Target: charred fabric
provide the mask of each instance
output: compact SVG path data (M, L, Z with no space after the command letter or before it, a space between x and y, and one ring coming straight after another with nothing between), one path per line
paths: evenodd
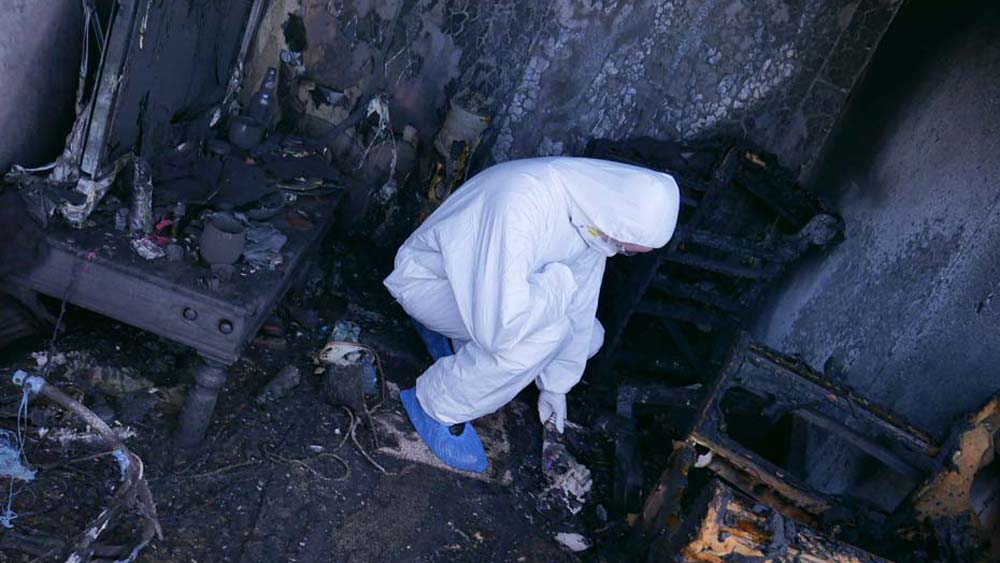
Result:
M0 442L0 473L10 485L0 542L4 549L68 561L133 561L172 532L160 522L143 460L128 447L132 434L109 405L91 401L90 387L146 394L177 407L174 444L179 457L201 455L228 374L249 346L286 352L282 316L321 335L309 363L328 384L329 399L350 416L342 437L367 459L367 470L387 474L384 438L400 412L398 376L387 372L378 345L361 341L361 327L349 319L320 319L285 293L303 286L324 244L357 251L362 270L384 270L397 244L488 161L480 149L495 110L489 91L453 91L435 134L395 121L388 63L398 49L389 35L366 60L373 78L342 92L316 81L304 64L301 20L285 21L279 58L264 65L253 59L269 8L261 0L239 3L239 19L223 3L198 8L196 16L216 23L177 32L193 14L183 3L84 2L85 25L75 121L59 159L41 168L14 167L6 176L1 209L4 239L1 346L43 342L32 363L5 369L8 391ZM772 284L806 255L821 253L842 240L845 224L770 154L749 141L733 136L693 141L592 139L580 156L630 164L672 175L680 190L679 224L666 247L635 258L610 261L597 313L605 328L604 346L588 365L586 396L573 405L607 432L607 459L579 456L572 440L547 429L541 451L548 489L532 493L542 514L554 505L572 516L597 505L605 546L593 547L586 533L558 534L559 544L572 552L600 549L605 561L776 562L987 561L996 506L980 492L994 469L1000 402L992 398L941 441L839 382L835 365L817 369L798 360L795 350L775 350L753 340L745 330ZM76 305L192 349L192 385L158 389L136 372L90 371L85 385L70 378L68 364L95 360L61 350L67 309ZM805 439L814 432L848 444L879 466L878 475L900 484L891 499L829 494L806 484ZM44 527L46 474L82 460L108 487L86 526L70 531ZM253 394L259 409L281 400L305 378L293 362ZM264 452L268 460L318 474L311 465ZM509 433L499 430L485 441L488 452ZM191 72L175 85L167 74L190 66ZM207 70L184 58L219 61ZM509 487L500 466L487 473ZM63 461L33 466L36 456Z

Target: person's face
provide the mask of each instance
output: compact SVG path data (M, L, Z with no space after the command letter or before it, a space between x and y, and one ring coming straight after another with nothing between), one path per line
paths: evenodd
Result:
M631 243L621 243L622 248L621 255L626 256L633 256L639 254L646 253L650 252L654 250L653 248Z
M638 254L650 252L653 248L631 243L625 243L611 237L602 232L599 231L599 236L608 244L615 248L616 254L624 256L633 256Z

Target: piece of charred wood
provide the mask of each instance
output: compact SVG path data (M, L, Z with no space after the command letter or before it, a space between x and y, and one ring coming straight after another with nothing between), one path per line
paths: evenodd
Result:
M617 418L617 433L615 445L615 469L613 489L613 509L617 512L627 515L636 513L642 505L643 467L638 441L638 427L634 410L637 405L655 406L682 409L690 409L697 403L700 391L697 387L673 388L662 385L648 384L624 384L619 387L616 412Z
M926 458L934 458L940 451L939 445L924 431L914 426L895 413L876 404L848 387L838 384L800 360L780 353L756 342L748 344L748 361L768 371L775 378L749 377L740 382L751 388L778 396L783 394L795 398L800 403L810 403L814 409L823 409L824 414L840 420L857 418L869 425L875 430L908 449Z
M997 444L1000 437L1000 394L991 399L981 408L957 424L938 458L939 468L908 498L907 508L897 514L896 523L909 519L929 528L936 539L943 557L948 557L952 560L977 561L997 561L1000 557L1000 459L997 453Z
M762 563L886 563L887 560L850 545L829 538L808 527L792 522L773 509L737 492L722 482L714 481L702 493L682 518L682 523L673 533L660 535L651 547L648 561L686 563L740 563L751 561Z
M787 470L770 461L729 435L722 400L730 390L739 389L769 399L769 405L763 415L773 417L784 414L795 415L802 421L843 439L907 478L920 478L939 449L927 434L909 425L898 416L873 404L848 388L838 385L797 359L786 356L755 343L744 333L737 338L721 371L709 384L695 414L687 440L712 452L717 462L713 468L747 493L757 497L776 499L775 506L787 516L809 522L818 522L834 508L842 508L840 500L818 492ZM866 522L872 515L860 509L848 511Z
M788 515L795 515L800 511L818 518L835 506L835 500L819 493L791 474L724 435L713 435L696 431L691 436L692 442L709 450L713 455L726 461L731 471L741 473L746 478L742 482L750 485L746 492L759 495L766 491L786 500L781 506L787 505L793 509Z
M649 556L651 560L655 560L649 546L673 536L681 529L683 522L682 502L688 487L688 476L697 459L697 452L690 443L674 443L674 450L667 462L667 467L662 474L657 484L648 496L633 528L629 544L630 555L633 561L645 560Z

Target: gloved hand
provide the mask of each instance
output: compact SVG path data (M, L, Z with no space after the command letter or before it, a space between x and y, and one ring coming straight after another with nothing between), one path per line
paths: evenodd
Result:
M566 394L542 390L539 395L538 406L540 420L543 425L552 418L557 430L560 434L564 432L565 421L567 411L566 398Z

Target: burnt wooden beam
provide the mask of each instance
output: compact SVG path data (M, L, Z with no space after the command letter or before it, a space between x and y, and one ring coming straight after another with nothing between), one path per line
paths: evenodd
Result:
M686 563L745 563L751 561L766 563L889 563L887 560L851 545L830 538L808 527L789 522L777 511L739 493L723 483L715 480L703 491L683 517L683 526L671 535L659 537L651 550L649 561Z
M700 386L681 388L676 388L653 384L624 384L619 386L616 404L617 430L615 445L615 470L613 488L613 509L627 515L637 512L642 504L643 483L642 460L641 452L638 446L638 429L635 414L635 407L639 405L679 408L691 408L696 404L700 396Z
M664 260L669 262L716 273L732 277L755 280L769 279L779 270L770 265L757 267L744 265L682 252L671 252L664 255Z
M613 366L620 347L623 333L651 281L656 274L661 260L663 251L649 253L633 258L634 269L617 293L617 297L611 305L607 318L603 319L606 329L604 346L593 363L596 382L595 389L608 390L612 383Z
M836 504L834 500L817 492L787 471L770 462L728 437L705 430L697 430L690 435L691 441L712 451L714 455L722 457L735 469L748 476L760 486L764 486L778 494L800 510L815 516L823 515Z
M623 398L620 392L618 400L615 446L615 462L612 492L612 512L618 515L628 515L636 512L642 503L643 475L642 461L638 441L639 430L633 411L633 402L630 397Z
M634 309L635 313L687 322L698 325L704 325L712 327L723 327L732 325L737 322L734 318L724 314L715 312L701 307L678 303L666 303L649 300L645 300L639 303Z
M720 310L736 314L742 313L746 307L738 301L712 290L706 289L693 284L681 282L665 274L659 274L652 281L652 286L672 297L700 302Z
M696 354L687 338L675 321L668 319L661 319L659 323L666 331L677 348L688 363L698 374L707 375L707 367L705 362Z
M721 456L714 456L708 462L705 468L737 489L749 495L774 508L783 515L795 521L812 526L819 526L822 521L822 516L807 512L776 491L765 486L752 475L745 472Z
M862 451L880 461L899 474L918 479L925 475L924 470L916 467L890 449L865 436L843 424L825 415L806 409L800 409L793 412L794 414L810 424L823 429L848 442Z
M813 217L824 211L816 198L792 180L789 174L781 169L776 157L748 147L741 147L733 150L738 153L739 162L733 171L732 182L752 194L779 216L792 225L799 227L803 226Z
M929 458L934 458L940 450L939 445L925 432L910 424L894 413L874 403L845 386L838 385L800 360L783 355L758 343L754 343L750 345L751 353L748 358L753 364L779 376L785 377L786 381L797 379L804 380L816 388L825 399L825 403L842 411L846 417L857 417L907 447ZM749 388L759 388L764 382L759 378L749 378L747 382Z
M836 217L828 214L821 214L813 217L795 235L778 237L776 240L759 242L733 236L718 234L709 231L696 229L687 229L680 232L683 243L714 249L736 255L755 258L771 262L786 263L794 261L812 246L820 246L828 244L840 236L843 230L843 221Z
M622 384L619 388L617 402L619 414L631 416L635 405L647 405L664 407L693 408L698 402L702 394L701 384L687 387L670 387L665 385L644 383L646 384Z
M635 523L629 543L630 559L634 561L655 560L653 551L648 549L650 545L654 545L662 538L672 537L681 527L683 520L682 502L688 487L688 476L697 459L697 453L692 445L685 443L677 443L655 487L649 494Z
M682 365L681 361L674 361L671 356L656 355L652 353L628 350L621 350L617 356L617 363L625 369L635 371L650 371L668 376L683 377L690 377L695 375L691 369Z
M682 237L684 243L713 249L736 255L751 257L773 262L787 262L795 259L799 253L795 252L793 248L779 244L769 244L726 235L717 234L708 231L691 229L683 231Z

